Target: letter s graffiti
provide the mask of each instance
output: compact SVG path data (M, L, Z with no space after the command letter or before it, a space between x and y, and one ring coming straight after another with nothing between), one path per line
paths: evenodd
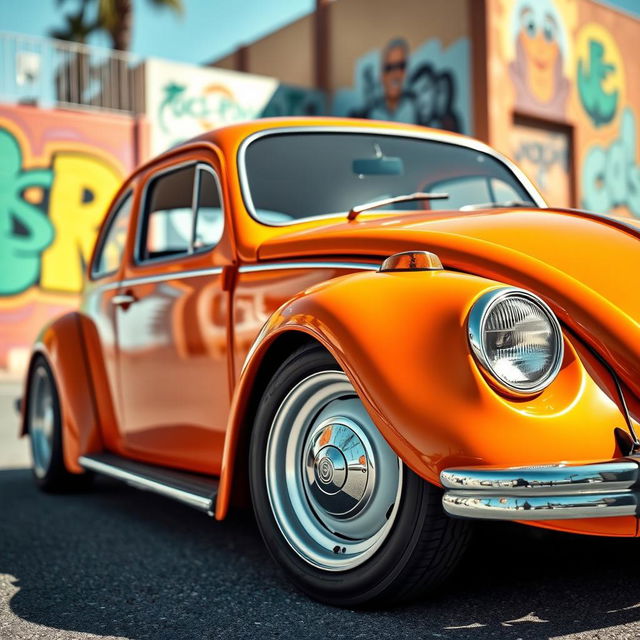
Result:
M636 137L636 125L632 110L628 106L622 113L620 132L617 139L607 148L597 145L592 147L586 155L582 171L582 187L583 191L582 206L586 209L601 212L609 212L616 207L627 206L634 216L640 217L640 168L636 163L635 151Z

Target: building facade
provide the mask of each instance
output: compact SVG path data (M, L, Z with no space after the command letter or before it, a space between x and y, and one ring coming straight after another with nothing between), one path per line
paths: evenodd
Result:
M211 64L229 69L263 73L326 91L328 111L332 114L409 122L467 133L484 140L513 159L532 178L550 205L583 208L625 216L640 216L640 176L636 119L640 113L640 68L634 51L640 36L640 19L593 0L386 0L318 0L317 11Z

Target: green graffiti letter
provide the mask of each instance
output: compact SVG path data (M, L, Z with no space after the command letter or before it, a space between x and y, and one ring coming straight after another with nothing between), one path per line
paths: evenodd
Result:
M7 296L19 293L37 283L40 272L41 253L50 245L54 237L53 228L45 214L36 206L26 201L23 196L25 190L34 187L48 189L52 181L52 173L50 169L22 170L22 153L18 142L10 132L0 128L0 296Z
M615 65L604 63L604 48L601 42L589 40L589 70L585 70L582 59L578 60L577 79L579 95L584 109L597 127L611 122L615 115L618 102L618 90L608 93L603 90L602 83L611 72L615 70Z

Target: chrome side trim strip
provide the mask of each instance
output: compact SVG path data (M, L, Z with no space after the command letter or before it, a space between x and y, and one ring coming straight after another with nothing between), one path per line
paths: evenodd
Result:
M283 270L294 269L316 269L320 268L333 269L370 270L377 271L381 265L374 263L359 263L339 262L305 261L303 262L279 262L244 265L240 266L238 270L241 273L261 271Z
M636 515L638 504L637 495L630 491L618 493L600 493L577 495L514 497L483 496L478 494L446 493L443 498L443 507L449 515L466 518L490 520L518 520L522 521L561 520L584 518L595 518Z
M442 500L444 511L453 516L475 519L506 520L545 520L624 516L637 516L640 502L639 486L640 476L640 458L626 458L606 462L584 465L573 465L561 464L500 469L479 467L463 469L448 469L441 472L440 478L445 491Z
M211 268L185 271L181 271L131 278L102 285L96 288L102 290L109 290L144 284L197 277L211 275L219 275L223 270L222 266Z
M140 476L134 473L84 456L79 457L79 464L83 467L94 472L106 475L125 482L133 487L154 492L181 502L207 513L212 513L213 507L213 502L210 498L206 498L187 491L166 485L154 480Z

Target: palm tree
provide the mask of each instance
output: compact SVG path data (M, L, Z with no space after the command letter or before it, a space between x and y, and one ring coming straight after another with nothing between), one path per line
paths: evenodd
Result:
M51 30L50 35L55 38L70 41L84 43L90 34L97 31L104 31L109 35L113 49L124 51L130 50L134 13L134 5L133 0L80 0L80 5L77 13L64 16L66 23L64 28ZM170 9L181 15L184 11L184 5L183 0L147 0L155 7L159 9L165 8ZM66 5L66 0L55 0L58 6ZM87 17L88 11L96 16L93 20Z
M82 104L85 89L89 81L89 60L86 52L80 48L74 51L61 50L56 47L56 53L61 59L56 74L56 89L57 99L61 102ZM56 39L85 44L89 35L98 29L97 21L87 18L87 11L94 0L81 0L80 4L76 13L65 15L65 23L63 27L50 30L49 34ZM66 0L56 0L57 6L62 6Z
M74 42L85 43L88 36L95 32L106 32L111 41L112 48L121 51L129 51L131 43L134 12L134 0L81 0L77 13L65 15L65 28L51 30L50 35L55 38ZM134 109L134 90L132 73L124 56L116 58L91 67L91 75L102 83L104 68L110 80L107 86L102 86L98 95L91 98L91 102L96 100L103 106L128 111ZM88 54L78 51L62 64L57 75L57 92L59 101L83 104L84 94L89 85L88 64ZM183 0L147 0L156 8L168 8L179 14L184 12ZM66 5L66 0L55 0L58 6Z
M104 30L109 34L114 49L124 51L129 50L131 44L134 13L133 0L99 0L98 21L100 28ZM149 0L153 6L160 9L165 8L172 10L181 15L184 11L183 0Z
M81 0L77 13L65 15L65 23L64 27L50 30L49 35L54 38L69 41L81 43L85 43L87 38L98 26L96 21L88 22L86 18L86 12L88 7L92 0ZM56 2L60 7L66 0L56 0Z

